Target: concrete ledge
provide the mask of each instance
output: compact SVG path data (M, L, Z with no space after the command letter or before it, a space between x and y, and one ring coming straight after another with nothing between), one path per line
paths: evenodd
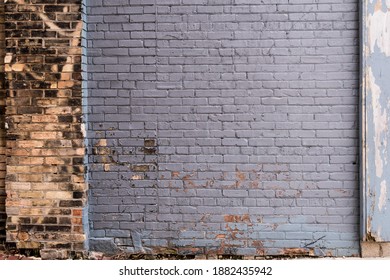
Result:
M362 258L371 258L386 257L390 257L390 242L361 242L361 254Z

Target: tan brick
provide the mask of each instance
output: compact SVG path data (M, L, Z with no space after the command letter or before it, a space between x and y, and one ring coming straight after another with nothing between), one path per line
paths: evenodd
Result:
M70 182L71 175L69 174L44 174L43 177L43 181L46 182Z
M73 231L76 233L80 233L81 235L84 231L83 226L73 226Z
M28 158L19 158L19 163L21 164L38 165L43 165L44 163L44 158L42 157L36 157L32 158L30 157Z
M51 199L72 199L73 195L72 192L58 191L48 191L47 193L46 191L45 197Z
M50 164L48 165L53 164L64 165L72 163L71 162L71 160L66 158L51 157L47 157L44 159L44 163L46 164Z
M30 172L35 173L54 173L58 172L58 168L54 166L48 166L50 165L42 166L44 165L39 165L37 166L31 166L30 168Z
M72 97L72 90L70 89L61 89L63 90L59 91L57 95L59 98L64 97Z
M44 147L44 141L28 140L17 141L17 146L21 148L29 148Z
M25 115L16 115L11 117L13 118L13 119L15 123L23 123L27 124L31 123L32 117L33 116Z
M19 197L22 198L42 198L44 197L44 193L39 191L27 191L19 193Z
M24 242L29 240L30 239L30 235L26 232L18 232L17 239L18 237L18 240L24 241Z
M380 243L372 242L362 242L361 245L361 250L362 256L363 258L376 257L380 257L381 255L381 250Z
M31 155L31 151L28 149L13 149L13 155L16 156L29 156Z
M32 149L31 152L31 156L57 156L58 154L58 153L57 149Z
M31 132L31 138L36 139L45 139L43 140L52 139L57 139L61 137L61 134L57 132Z
M16 191L21 190L31 190L31 183L27 182L8 182L7 185L8 189Z
M53 199L36 199L31 201L31 205L34 207L55 207L59 204L57 202L52 200Z
M25 65L24 64L16 63L14 64L13 64L11 68L13 70L11 71L19 72L24 71L25 67Z
M93 146L98 147L106 147L107 145L107 139L99 139L95 145Z
M6 169L8 174L17 173L30 173L30 168L29 166L25 166L21 165L22 166L7 166Z
M19 214L25 216L40 216L44 214L44 212L42 208L31 208L31 204L30 203L30 207L26 208L21 208ZM30 200L29 202L31 202Z
M35 103L37 103L37 106L44 107L53 107L57 105L58 105L58 101L54 100L39 100Z
M26 242L22 241L17 243L17 248L20 249L39 249L41 246L39 242Z
M19 174L18 177L18 181L21 182L42 182L42 175L40 174Z
M82 225L83 223L82 218L72 218L72 224L77 225Z
M70 125L68 124L64 124L53 123L45 125L43 130L48 131L69 131L70 129Z
M84 182L82 183L73 183L73 190L76 191L84 191L88 189L88 185Z
M23 215L23 211L31 210L33 210L29 208L32 206L32 202L31 200L23 199L17 198L19 199L13 200L7 198L6 202L7 212L8 215L12 215L12 207L14 207L14 209L19 215L19 213ZM28 208L23 208L26 207ZM17 209L16 207L17 205Z
M53 123L58 122L58 117L54 115L33 115L32 118L32 122L37 123L43 123L41 122L48 123Z
M60 146L63 147L72 147L73 145L72 140L60 140L59 143L60 141Z
M85 180L83 175L76 176L78 175L72 175L71 177L71 181L75 183L80 183L82 184Z
M381 243L382 255L382 257L390 257L390 242L383 242L385 243Z
M58 88L71 88L73 87L75 83L72 81L59 81L57 84Z
M19 206L13 206L8 204L8 199L6 202L7 211L7 215L9 216L13 216L13 215L17 216L21 214L20 213L21 207Z
M41 182L37 183L31 183L31 189L36 190L41 190L52 191L50 190L57 191L59 189L60 185L59 183L49 182Z
M63 156L75 156L84 155L85 151L85 149L83 148L65 148L63 149L58 149L58 155Z
M57 107L55 108L49 108L45 109L45 113L49 115L67 115L72 114L72 109L69 107Z
M18 130L27 131L43 131L45 129L45 125L43 123L37 124L39 123L32 124L34 123L29 124L21 123L22 124L17 124L17 128Z

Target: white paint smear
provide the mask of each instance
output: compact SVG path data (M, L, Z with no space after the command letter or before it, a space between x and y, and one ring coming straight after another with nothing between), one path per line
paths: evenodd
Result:
M368 73L369 77L368 82L370 87L372 98L372 103L374 126L374 133L375 155L375 162L376 176L380 178L383 174L383 160L381 155L381 151L387 148L387 139L386 135L388 125L387 116L387 112L386 108L382 109L380 102L381 90L379 86L375 82L375 78L372 71L371 67L368 67ZM382 145L381 141L382 137L384 139Z
M368 16L368 37L371 54L374 52L375 45L377 45L381 52L385 54L386 56L390 56L390 20L389 11L384 12L381 10L376 10L373 14Z
M387 200L387 185L385 180L382 180L380 187L381 185L379 200L378 207L380 212L381 211L382 213L382 209L386 206Z

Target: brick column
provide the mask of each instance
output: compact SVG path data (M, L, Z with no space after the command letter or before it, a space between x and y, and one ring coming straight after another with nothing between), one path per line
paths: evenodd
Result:
M5 140L4 117L5 94L4 67L4 49L5 45L4 36L4 0L0 0L0 244L5 241L5 223L6 219L5 208L5 181L4 183L5 175L5 162L6 158L5 153Z
M16 242L17 248L39 249L43 258L68 258L72 252L80 252L86 249L85 215L87 202L84 160L85 151L84 138L84 127L82 121L81 34L83 23L81 19L81 0L34 1L30 0L13 0L7 2L5 6L6 23L5 27L6 45L5 67L7 83L6 114L7 138L7 171L6 182L7 242Z

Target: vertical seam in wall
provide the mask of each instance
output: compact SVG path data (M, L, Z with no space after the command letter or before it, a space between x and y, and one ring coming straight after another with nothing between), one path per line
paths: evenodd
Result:
M129 133L131 133L131 127L133 119L132 117L133 113L133 109L132 111L133 106L133 102L132 98L133 92L135 89L137 83L135 80L134 84L134 88L132 89L131 87L133 86L130 86L129 93L129 99L130 105L129 103L130 108L129 113L129 125L128 130L129 128ZM132 39L132 32L130 29L129 34L129 38ZM130 64L129 73L133 72L132 71L131 66L131 62ZM129 2L129 6L131 9L131 2ZM143 41L143 47L145 47L145 43ZM130 21L130 14L129 16L129 23ZM122 30L123 32L123 28L122 26ZM129 52L129 56L130 58L130 54ZM119 64L119 61L118 62ZM123 87L123 84L122 85Z
M159 212L158 209L160 204L159 195L159 187L160 183L159 172L159 161L160 157L159 150L159 122L157 117L156 119L156 138L155 142L156 148L156 155L157 153L156 160L156 188L157 208L157 212ZM155 12L155 68L156 74L155 72L156 77L155 78L156 88L157 90L158 78L158 27L158 0L154 0Z
M88 114L88 61L87 47L88 48L87 28L88 30L87 5L87 0L81 0L81 21L83 22L83 26L81 32L80 44L82 56L81 59L81 70L82 88L81 86L82 94L82 104L81 108L82 112L82 121L84 124L84 140L83 138L85 152L84 157L84 163L85 169L84 174L84 178L87 189L86 194L86 202L85 209L83 215L83 225L84 231L86 238L85 242L87 251L89 248L90 228L89 220L89 202L91 195L89 187L89 142L88 133L89 129Z
M366 181L366 122L367 124L366 115L365 96L366 92L365 65L365 54L364 49L366 36L365 35L365 28L364 28L366 21L365 17L366 15L366 1L360 1L360 9L359 13L360 23L360 29L359 33L360 39L360 80L360 93L359 108L360 112L359 116L360 124L359 134L360 140L359 142L361 146L359 150L360 154L359 162L360 166L360 177L359 175L360 183L359 181L360 189L360 216L361 214L360 223L360 229L361 241L365 241L366 237L367 229L366 204L367 204L365 195L367 186Z

